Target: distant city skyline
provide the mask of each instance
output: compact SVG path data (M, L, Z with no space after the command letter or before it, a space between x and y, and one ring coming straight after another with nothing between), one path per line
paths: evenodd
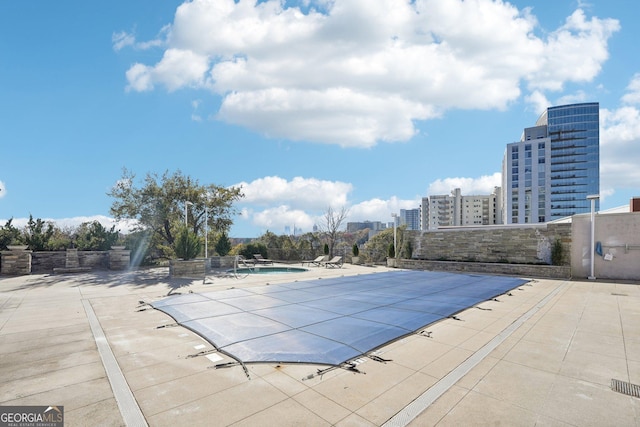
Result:
M585 102L600 102L600 209L628 205L631 197L640 195L640 127L640 57L633 55L640 35L633 3L617 0L585 3L563 0L542 5L531 1L494 2L382 0L368 4L346 0L232 2L227 0L110 2L102 4L72 0L65 2L0 2L0 78L6 83L0 87L0 223L13 217L15 225L24 225L30 215L67 227L94 220L111 225L109 192L127 168L142 180L147 173L181 172L205 185L242 186L245 196L239 203L229 237L257 237L268 231L283 233L286 226L310 233L329 207L349 209L348 221L380 220L389 223L391 213L418 208L423 197L462 189L462 195L488 194L501 183L501 163L506 145L518 141L524 127L532 125L546 107Z

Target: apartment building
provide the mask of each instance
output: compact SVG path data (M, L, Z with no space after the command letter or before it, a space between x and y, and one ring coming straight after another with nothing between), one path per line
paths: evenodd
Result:
M422 199L420 217L421 221L420 230L434 230L442 227L502 224L502 212L501 203L502 199L500 187L495 187L493 193L489 195L472 195L462 196L460 187L455 189L448 195L433 195Z
M400 209L399 221L399 225L406 225L408 230L420 230L420 208L414 209Z
M546 222L590 211L590 202L586 196L599 193L599 103L583 103L548 108L537 121L534 127L524 129L520 141L508 144L503 159L502 185L503 189L502 215L506 224L519 223L537 223Z

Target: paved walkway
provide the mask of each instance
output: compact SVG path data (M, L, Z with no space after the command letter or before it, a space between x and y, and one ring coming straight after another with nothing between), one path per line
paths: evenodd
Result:
M236 277L213 276L206 280L170 280L167 269L143 270L129 273L93 272L74 275L38 275L0 278L0 405L64 405L66 426L106 425L197 426L201 425L240 426L272 425L363 426L394 425L439 426L477 425L640 426L640 399L611 390L611 379L640 385L640 284L585 281L535 280L494 301L489 301L431 326L419 333L385 346L376 353L379 359L365 358L356 361L356 371L333 369L318 375L323 366L304 365L248 364L246 372L236 364L222 369L219 365L234 362L188 330L172 325L173 320L143 304L173 292L197 292L280 283L313 278L381 272L387 268L345 265L342 269L314 268L303 274Z

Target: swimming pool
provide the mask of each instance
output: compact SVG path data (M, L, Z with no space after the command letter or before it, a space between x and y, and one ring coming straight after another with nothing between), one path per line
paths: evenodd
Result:
M426 326L510 291L526 283L526 279L510 277L410 270L400 270L351 276L346 276L242 288L233 288L201 293L176 294L151 303L152 307L163 311L180 324L200 335L217 349L240 362L308 363L338 366L345 362L362 356L393 341L415 333ZM270 270L288 267L263 267L259 270Z
M235 272L241 274L271 274L294 273L305 272L309 269L298 267L293 267L271 266L257 266L253 267L244 267L235 269ZM227 272L234 272L234 270L232 269Z

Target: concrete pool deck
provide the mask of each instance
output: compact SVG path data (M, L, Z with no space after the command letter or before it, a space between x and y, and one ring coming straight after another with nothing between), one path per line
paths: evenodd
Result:
M640 385L640 284L593 281L565 281L537 279L494 301L489 301L433 325L416 334L387 345L377 351L378 360L363 358L355 362L357 371L335 369L316 375L324 366L301 364L247 364L247 374L238 364L216 369L220 364L235 362L190 331L173 325L172 318L143 304L176 292L204 292L327 277L385 272L388 268L345 265L341 270L311 267L309 272L296 274L249 275L241 279L222 274L203 280L169 279L167 269L140 270L128 273L96 272L60 275L37 275L0 278L0 405L64 405L66 426L99 425L299 425L338 426L361 425L539 425L613 425L640 426L640 399L611 390L612 378Z

